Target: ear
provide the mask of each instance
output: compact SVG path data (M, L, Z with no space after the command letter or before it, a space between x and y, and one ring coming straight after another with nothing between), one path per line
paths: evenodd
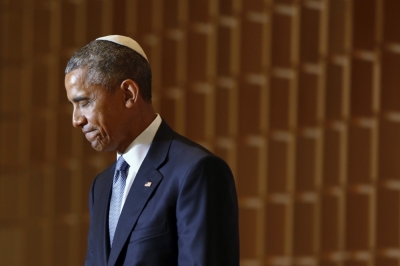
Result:
M121 89L123 90L125 97L125 103L126 107L131 108L132 108L137 101L139 97L139 88L137 84L137 83L130 79L125 79L121 84Z

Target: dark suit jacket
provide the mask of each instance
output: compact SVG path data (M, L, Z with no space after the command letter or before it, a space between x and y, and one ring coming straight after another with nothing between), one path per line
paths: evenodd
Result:
M111 249L109 245L108 222L108 212L115 162L96 177L90 190L90 224L86 262L85 266L122 265L205 265L209 266L213 265L230 266L239 265L238 209L236 192L233 177L229 168L225 162L202 147L176 133L163 121L137 174L121 213ZM148 182L152 182L150 187L144 186Z

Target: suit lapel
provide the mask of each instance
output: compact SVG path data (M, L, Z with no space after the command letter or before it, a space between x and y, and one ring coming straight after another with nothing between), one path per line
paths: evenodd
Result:
M108 261L108 265L115 265L116 262L120 253L127 241L138 219L150 197L161 181L163 177L158 169L163 162L164 162L167 155L172 138L173 132L163 120L155 136L151 146L136 176L129 193L119 219L114 238ZM152 182L150 186L145 186L148 182Z

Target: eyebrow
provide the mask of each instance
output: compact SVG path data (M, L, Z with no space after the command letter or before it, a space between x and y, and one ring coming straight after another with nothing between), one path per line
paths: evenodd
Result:
M72 99L73 101L73 102L77 103L81 101L87 100L91 99L88 97L87 97L80 96L76 97Z

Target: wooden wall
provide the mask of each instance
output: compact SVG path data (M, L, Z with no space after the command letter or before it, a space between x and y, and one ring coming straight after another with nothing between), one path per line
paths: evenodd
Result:
M0 0L0 265L16 266L27 265L82 265L85 256L88 221L87 202L89 186L94 176L113 160L115 155L94 152L81 133L71 126L71 108L67 101L63 85L65 64L74 51L97 37L110 34L121 34L133 37L141 44L150 60L154 74L154 103L157 110L177 131L202 144L227 160L235 174L240 206L241 252L242 266L271 265L335 265L339 266L386 265L400 265L400 0L125 0Z

